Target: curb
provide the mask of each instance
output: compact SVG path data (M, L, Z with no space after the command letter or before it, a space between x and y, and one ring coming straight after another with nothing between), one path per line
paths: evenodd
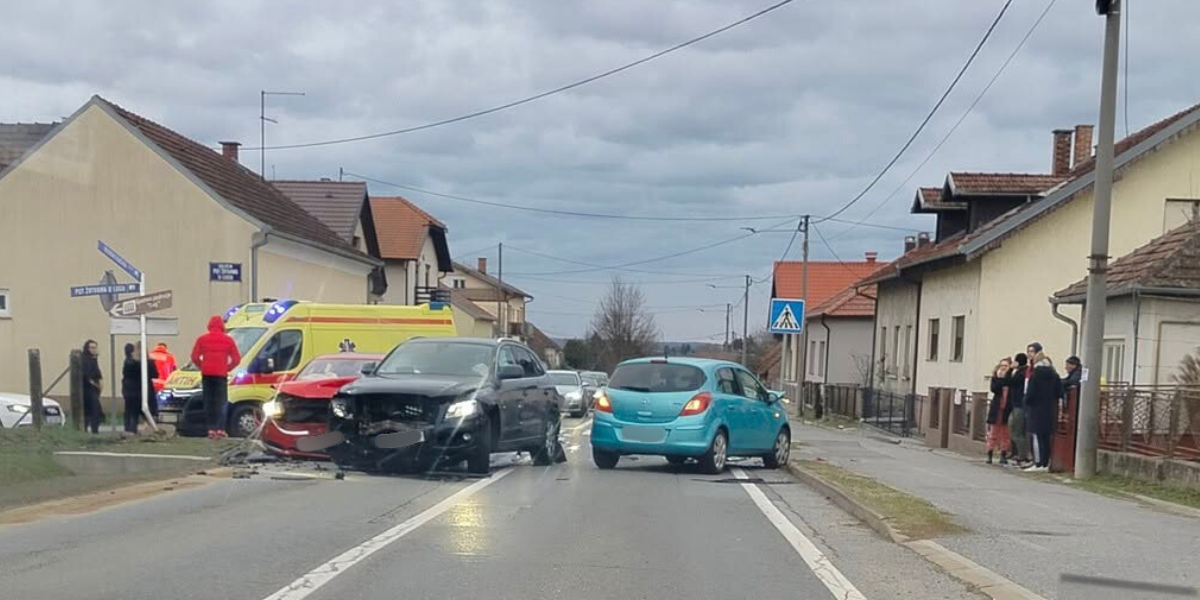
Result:
M54 462L76 474L124 474L137 475L195 468L212 463L214 459L206 457L179 455L129 454L87 451L60 451L52 453Z
M825 496L836 505L857 518L884 538L903 546L916 553L968 587L995 600L1046 600L1045 598L931 540L912 540L892 528L886 518L853 498L838 486L823 479L793 462L789 462L786 470L797 479Z

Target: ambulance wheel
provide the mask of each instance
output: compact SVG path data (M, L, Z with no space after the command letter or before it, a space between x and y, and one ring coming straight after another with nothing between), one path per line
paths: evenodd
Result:
M244 438L253 436L258 432L263 420L263 414L261 406L252 402L244 402L230 406L232 408L227 427L227 432L230 436Z

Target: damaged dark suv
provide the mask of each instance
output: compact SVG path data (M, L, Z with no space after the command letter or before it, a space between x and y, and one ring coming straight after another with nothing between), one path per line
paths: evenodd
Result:
M488 473L491 452L529 451L537 465L548 465L565 457L559 441L561 397L532 350L517 341L467 338L416 338L400 345L361 378L341 389L330 402L330 433L338 432L343 440L327 450L338 466L374 471L397 471L432 468L437 465L465 462L473 473Z

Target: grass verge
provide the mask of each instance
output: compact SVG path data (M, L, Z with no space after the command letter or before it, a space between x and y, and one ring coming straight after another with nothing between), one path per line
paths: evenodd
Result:
M231 442L214 443L204 438L171 437L152 435L128 436L112 433L93 435L65 428L49 428L38 431L30 428L0 430L0 480L8 484L15 484L70 475L69 471L53 462L53 453L57 451L88 451L175 455L214 456Z
M965 532L965 528L953 522L952 515L938 509L924 499L902 492L875 480L823 461L803 460L798 462L803 468L815 474L828 483L836 486L852 498L885 518L890 526L898 532L912 539L922 539Z
M1193 508L1200 509L1200 490L1180 488L1117 475L1098 474L1088 479L1074 481L1073 486L1106 495L1121 497L1127 497L1131 495L1138 495Z

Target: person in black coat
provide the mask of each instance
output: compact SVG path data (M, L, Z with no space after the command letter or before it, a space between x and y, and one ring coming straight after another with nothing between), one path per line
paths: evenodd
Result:
M128 342L124 347L125 358L122 369L122 394L124 401L124 428L126 432L136 433L142 410L141 392L141 361L146 359L138 347ZM154 389L152 381L158 377L156 366L153 361L147 361L147 391L151 398L149 405L153 415L156 404L153 400Z
M93 340L88 340L83 344L81 362L83 381L83 399L85 422L85 430L89 430L94 434L98 434L100 425L104 419L104 414L100 399L103 388L103 377L98 360L98 344Z
M1019 467L1028 466L1030 453L1029 440L1026 429L1025 404L1024 400L1027 374L1029 369L1027 355L1019 352L1015 357L1016 364L1010 372L1006 382L1008 390L1007 400L1009 415L1008 423L1013 447L1013 456Z
M987 450L987 463L992 464L995 450L1000 450L1000 465L1007 465L1011 439L1008 422L1011 412L1011 407L1007 402L1008 391L1007 378L1011 370L1011 360L1006 356L999 363L992 373L990 385L992 398L988 405L988 410L986 418L987 430L986 444Z
M1070 390L1074 388L1077 392L1081 389L1082 381L1082 369L1081 360L1076 356L1071 356L1065 362L1065 368L1067 375L1063 380L1063 397L1066 398Z
M1050 358L1043 353L1039 353L1033 362L1034 366L1027 386L1024 399L1027 416L1027 429L1032 442L1035 464L1026 470L1043 472L1048 470L1050 455L1050 439L1057 420L1057 411L1063 392L1063 381L1057 373Z

